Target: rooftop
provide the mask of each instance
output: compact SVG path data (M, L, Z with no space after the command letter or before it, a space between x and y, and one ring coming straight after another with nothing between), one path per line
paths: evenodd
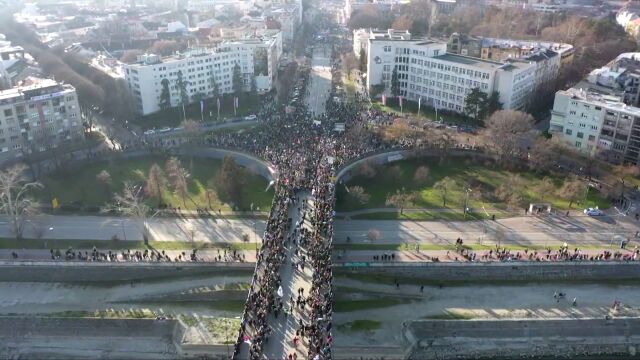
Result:
M445 61L454 62L459 64L468 65L490 69L495 69L500 67L504 65L504 64L498 62L471 57L454 54L448 53L433 58Z
M634 116L640 116L640 108L624 104L619 97L601 94L582 89L574 88L569 88L571 89L558 91L570 97L574 100L578 100L585 101L597 106L601 106L612 110L625 112Z
M60 90L70 90L73 88L69 85L63 85L51 79L43 79L30 77L24 81L29 85L17 86L6 90L0 91L0 101L5 101L26 96L34 96L54 93L52 91L47 91L46 88L60 88ZM33 92L39 90L46 90L41 93L26 94L32 92Z

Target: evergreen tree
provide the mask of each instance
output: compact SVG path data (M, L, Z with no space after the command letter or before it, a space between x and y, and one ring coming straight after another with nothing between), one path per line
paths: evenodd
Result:
M240 97L241 94L243 90L243 79L241 71L241 69L238 63L236 63L233 69L232 84L233 91L235 96Z
M167 78L163 78L161 82L162 88L160 96L160 100L159 107L163 110L167 109L171 107L171 98L169 86L169 81Z
M361 49L360 52L359 65L359 69L362 73L366 73L367 69L367 55L364 49Z
M465 101L465 106L464 110L467 115L471 117L476 121L481 120L484 112L486 101L487 103L487 95L478 88L477 87L472 89L470 93L466 96Z
M255 99L254 100L258 98L257 89L257 87L255 75L253 75L251 76L250 91L250 95L251 99Z
M391 94L394 96L399 96L400 94L400 83L398 77L397 67L394 67L392 74L391 83Z
M187 81L184 80L183 75L181 70L179 70L177 74L176 87L178 88L180 96L180 105L184 105L188 104L189 100L189 96L187 92Z
M220 95L220 90L214 74L212 70L212 75L210 80L213 88L212 93L212 97L217 99Z
M484 107L483 115L482 118L483 120L489 117L495 112L499 110L502 110L502 104L499 100L499 94L497 91L493 91L489 97L488 98Z

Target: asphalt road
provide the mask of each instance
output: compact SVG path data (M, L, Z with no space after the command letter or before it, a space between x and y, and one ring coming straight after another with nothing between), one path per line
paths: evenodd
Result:
M308 87L309 94L306 98L307 107L311 113L317 116L325 112L325 106L331 87L331 78L332 78L330 61L331 51L331 47L328 45L316 45L314 49L311 65L310 83Z
M558 246L566 242L571 246L608 247L612 242L618 245L620 237L631 238L634 247L635 234L640 228L634 218L621 216L601 217L547 215L510 218L496 221L470 221L466 222L434 221L425 222L385 220L335 220L335 243L345 243L348 236L351 243L360 244L420 243L446 245L454 244L459 236L468 244L509 244L525 246ZM109 240L116 234L120 240L142 240L139 222L132 219L104 216L57 216L45 215L28 221L24 236L28 238L62 239ZM157 218L150 220L152 241L242 242L244 234L248 235L250 242L258 241L265 228L265 221L249 219L219 220L213 219L186 219ZM0 217L0 237L11 237L10 226L6 217Z

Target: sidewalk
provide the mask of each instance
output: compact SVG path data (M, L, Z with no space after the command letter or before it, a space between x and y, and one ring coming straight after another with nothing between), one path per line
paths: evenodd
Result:
M469 262L464 257L454 251L440 250L422 250L418 251L412 250L391 251L375 250L334 250L333 259L333 264L358 263L403 263L432 262L434 257L440 262ZM256 255L255 251L244 250L236 252L237 258L242 260L233 260L233 251L227 251L225 256L225 250L210 249L208 250L198 250L197 255L200 262L238 262L255 263ZM12 260L12 252L18 252L17 261L35 260L50 261L51 257L49 250L21 250L1 249L0 254L0 260ZM633 249L621 249L617 246L610 248L592 249L582 250L581 253L591 257L607 251L614 253L619 252L625 255L633 255ZM165 253L170 257L172 261L184 252L188 260L191 250L166 250ZM494 258L481 261L481 256L489 253L489 250L474 251L477 255L477 262L499 261ZM77 252L79 250L90 254L93 249L73 249ZM512 254L524 254L524 251L512 251ZM543 256L546 252L538 250L538 256ZM60 249L63 258L65 249ZM386 260L382 260L382 254L386 255ZM104 253L109 252L98 249L98 251ZM121 253L121 251L112 251L112 253ZM374 256L380 257L374 261ZM571 253L574 249L569 249ZM119 256L119 261L123 261Z

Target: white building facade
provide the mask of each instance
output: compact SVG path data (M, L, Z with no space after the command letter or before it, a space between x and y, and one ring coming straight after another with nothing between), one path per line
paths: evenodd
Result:
M80 109L75 89L70 85L65 85L49 79L37 79L29 78L30 85L15 87L0 92L0 159L5 160L22 156L33 153L44 152L68 142L77 141L83 139L83 129Z
M464 112L466 97L475 87L488 94L495 91L499 93L500 101L505 109L522 109L527 105L534 88L535 74L535 64L519 61L497 62L446 53L447 43L428 40L401 40L388 36L371 36L368 43L368 51L367 84L369 88L376 85L384 84L387 94L390 90L393 70L397 69L401 93L407 99L417 101L421 99L424 104L457 112Z
M171 106L178 106L180 102L180 91L177 85L178 73L181 72L190 102L196 101L203 98L208 98L214 96L214 78L220 95L233 92L233 70L236 63L240 66L245 91L250 89L252 79L255 75L256 87L259 92L267 92L273 88L277 71L278 62L282 53L282 40L280 31L268 36L232 41L225 41L219 44L215 48L201 49L194 49L178 55L162 58L156 55L148 54L142 55L137 63L124 65L125 78L133 94L139 115L146 115L159 111L160 97L163 79L169 80ZM255 71L256 59L259 59L260 66L256 75Z
M626 105L616 96L599 94L581 89L572 88L567 90L561 90L556 93L550 126L550 132L564 141L566 145L579 152L591 156L595 156L616 164L640 164L640 108Z

